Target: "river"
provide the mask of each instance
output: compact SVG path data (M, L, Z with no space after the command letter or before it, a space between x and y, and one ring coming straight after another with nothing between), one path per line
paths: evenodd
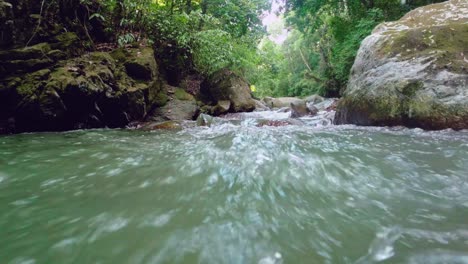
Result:
M0 137L0 263L6 263L231 263L293 263L468 263L468 132L441 131L428 133L418 129L361 128L350 126L255 126L248 119L238 123L225 123L208 127L194 127L176 131L91 130L60 133L24 134Z

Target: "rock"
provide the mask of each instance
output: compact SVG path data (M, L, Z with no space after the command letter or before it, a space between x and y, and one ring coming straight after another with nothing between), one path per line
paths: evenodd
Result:
M265 97L263 100L268 108L277 108L290 107L291 103L294 103L305 102L304 100L294 97L281 97L279 98Z
M200 112L195 100L190 101L184 100L173 99L168 101L166 105L160 108L157 108L155 112L152 115L152 120L160 120L158 121L167 120L173 120L177 121L186 120L192 120L198 116L196 115Z
M137 49L129 51L125 50L128 56L130 56L124 64L126 69L127 74L134 79L148 81L153 79L156 77L158 70L154 55L152 48L144 48L140 49Z
M326 98L328 99L324 99L324 101L314 104L310 103L306 104L309 106L307 107L312 107L317 109L319 111L327 111L327 112L331 111L335 111L337 106L338 100L337 98Z
M45 56L51 49L50 45L47 43L40 43L35 45L23 48L13 49L0 51L0 61L19 60L40 59L45 57Z
M200 91L206 102L208 100L210 105L215 105L220 101L225 101L227 100L231 102L230 111L233 112L249 112L255 110L255 102L252 96L248 83L243 79L231 71L224 69L213 74L212 76L202 83Z
M314 106L312 105L307 104L305 101L296 101L291 103L291 112L290 117L293 118L298 118L309 115L312 116L317 114L319 110Z
M266 105L266 104L261 101L257 100L254 99L255 103L255 111L266 111L270 110Z
M218 103L214 106L212 110L212 114L216 116L222 115L228 113L231 106L231 102L228 100L220 100L222 101L218 101Z
M276 112L279 113L286 113L291 111L290 107L283 107L279 109L278 108Z
M197 126L208 126L208 127L212 125L215 119L215 117L205 114L200 114L196 120Z
M154 57L142 59L131 57L137 54L153 54L146 48L129 50L125 61L117 62L109 53L101 52L94 52L72 59L62 61L58 67L47 69L42 69L17 77L13 75L0 80L0 130L11 132L50 131L58 131L82 128L113 127L125 127L130 121L142 120L150 111L165 104L168 99L162 89L161 81L157 75ZM127 61L139 61L143 67L150 67L150 73L143 78L152 78L145 81L134 75L130 76L125 65ZM179 101L183 103L174 108L186 113L193 112L197 107L195 101ZM172 115L181 115L178 111L174 111ZM14 128L11 124L8 120L14 120ZM23 53L19 52L16 56L21 57ZM30 51L22 51L37 54Z
M300 126L305 124L299 120L295 119L285 119L277 120L263 119L259 119L255 121L257 122L256 126L259 127L269 126L273 127L288 126L293 125Z
M176 121L172 120L170 121L159 122L153 123L145 123L139 126L138 129L139 130L147 131L162 130L181 130L183 127L180 121Z
M374 125L419 127L426 129L468 129L468 2L464 0L451 0L446 2L422 7L412 11L398 21L379 25L372 34L363 41L352 70L349 83L337 107L336 124Z
M194 96L188 93L183 89L179 88L176 88L174 94L175 98L179 99L177 100L189 101L193 101L195 100Z
M305 98L304 101L309 104L317 104L322 102L325 101L325 97L324 99L322 96L315 94L316 95L312 95Z

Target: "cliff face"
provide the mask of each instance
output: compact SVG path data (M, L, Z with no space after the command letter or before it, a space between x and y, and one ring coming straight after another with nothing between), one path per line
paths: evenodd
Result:
M368 38L363 41L352 70L349 84L337 108L336 124L378 125L400 125L430 129L442 129L446 128L461 129L468 129L468 2L464 0L451 0L446 2L415 9L398 21L379 25Z
M29 48L0 53L0 59L7 57L2 65L7 65L8 76L0 81L0 132L4 133L34 131L58 131L74 129L109 127L122 127L135 120L141 120L156 107L164 104L167 99L162 89L162 81L158 74L157 66L152 49L148 48L119 49L111 53L99 52L92 52L78 57L62 60L53 57L67 56L59 50L53 50L48 43L42 43Z
M167 97L162 90L162 83L152 47L137 47L115 50L111 52L94 52L92 44L106 38L97 20L89 20L86 16L92 6L82 6L79 0L53 1L9 0L0 0L0 78L0 133L10 133L36 131L58 131L82 128L113 127L122 127L135 120L142 120L156 108L166 102Z

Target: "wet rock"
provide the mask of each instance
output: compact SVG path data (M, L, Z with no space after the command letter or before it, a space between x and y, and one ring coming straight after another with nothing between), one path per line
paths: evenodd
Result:
M157 122L155 123L153 122L141 124L138 128L138 130L148 131L161 130L179 130L183 129L183 126L181 122L180 121L176 121L172 120L171 121Z
M156 120L193 120L198 115L199 109L195 100L190 101L184 100L172 99L167 102L164 106L157 109L153 115L151 119Z
M206 114L200 114L197 119L196 122L197 122L197 126L210 126L214 119L214 117Z
M222 101L218 101L218 103L213 107L212 111L213 115L218 116L228 113L231 106L231 102L228 100L220 100Z
M426 129L467 129L468 123L468 2L463 0L452 0L441 3L422 7L412 11L398 21L379 25L372 34L363 41L352 70L348 86L337 107L336 124L374 125L419 127Z
M281 113L286 113L291 111L290 107L283 107L281 108L276 110L276 112Z
M306 104L306 101L295 101L290 104L291 110L290 118L299 118L305 116L310 115L312 116L317 114L318 113L318 109L315 106Z
M336 98L326 98L328 99L324 99L324 101L315 104L307 103L308 107L314 107L319 111L327 111L327 112L331 111L335 111L339 100Z
M13 76L0 80L0 125L5 124L5 120L14 119L14 129L9 125L9 132L38 131L57 131L81 128L112 127L122 127L135 120L141 120L146 116L149 110L158 107L168 99L161 95L161 81L151 72L152 79L146 81L135 79L128 75L127 69L123 62L118 63L109 53L101 52L93 52L80 57L63 61L60 66L52 69L42 69L17 77ZM152 51L138 50L128 52L128 61L135 61L140 59L132 58L131 54L152 54ZM146 63L155 66L154 57L149 57L154 61ZM24 53L20 52L16 56L22 57ZM25 51L32 54L37 55L34 51ZM151 69L156 70L157 66Z
M304 123L298 120L294 119L286 119L276 120L262 119L258 119L257 122L257 127L271 126L274 127L284 126L295 125L304 125Z
M207 80L202 83L201 88L201 94L208 103L210 105L215 105L220 101L230 101L231 104L230 109L231 112L249 112L255 110L255 102L252 96L248 83L243 79L231 71L224 69L215 73Z
M255 100L255 111L265 111L270 110L266 105L265 103L259 100Z

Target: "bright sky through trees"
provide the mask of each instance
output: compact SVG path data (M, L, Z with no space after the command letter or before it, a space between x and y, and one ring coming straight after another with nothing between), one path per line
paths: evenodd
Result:
M287 38L288 34L288 30L285 28L283 16L284 8L284 0L273 0L272 6L270 11L266 12L262 20L263 24L267 27L269 36L268 35L269 39L279 45L283 44Z

